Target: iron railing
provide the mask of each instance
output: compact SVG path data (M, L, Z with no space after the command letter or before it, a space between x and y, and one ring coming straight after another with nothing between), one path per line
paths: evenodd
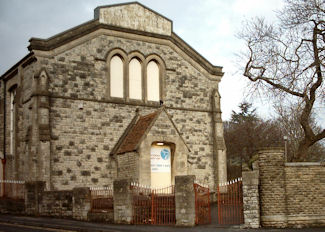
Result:
M218 185L218 216L219 224L227 225L236 224L241 224L244 222L243 211L243 206L242 183L242 178L237 178L237 179Z
M0 180L0 197L4 198L19 199L24 199L25 197L25 181L9 180Z
M175 211L175 191L174 186L170 186L165 188L156 189L145 186L142 186L136 183L131 183L131 189L133 197L133 224L143 224L166 225L176 224Z
M114 209L113 198L113 189L108 187L92 187L91 189L90 187L91 197L91 212L108 212L113 210Z
M204 224L210 224L211 222L211 217L210 198L210 192L208 186L204 187L204 186L197 183L194 183L195 199L195 222L197 225Z

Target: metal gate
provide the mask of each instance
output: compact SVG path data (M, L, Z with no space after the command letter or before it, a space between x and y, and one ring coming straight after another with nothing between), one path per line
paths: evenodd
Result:
M194 183L195 199L195 223L198 224L210 224L211 222L211 217L210 198L210 194L209 189L208 187L204 187L196 183Z
M219 224L225 225L240 224L244 222L243 211L243 207L242 184L242 178L238 178L223 184L218 184L218 218Z
M91 189L90 187L91 199L91 207L90 211L93 212L98 212L102 213L109 212L113 212L114 208L113 199L113 190L112 188L104 187L92 187Z
M143 224L166 225L176 224L175 211L175 195L174 186L158 189L152 189L149 187L141 186L136 183L132 183L131 188L133 199L133 217L132 224Z

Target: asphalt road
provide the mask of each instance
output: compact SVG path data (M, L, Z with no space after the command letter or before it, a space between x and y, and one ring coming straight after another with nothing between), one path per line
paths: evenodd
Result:
M0 232L19 232L17 231L26 232L64 232L73 232L70 230L54 229L50 228L38 227L36 226L20 225L8 223L4 223L0 222Z
M27 232L35 231L46 232L54 232L58 231L65 232L79 231L84 232L88 231L93 232L125 232L129 231L134 232L201 232L325 232L325 228L288 229L265 229L251 230L241 229L238 227L227 227L222 228L215 225L199 226L188 228L178 227L172 226L128 225L105 224L99 223L83 222L74 220L45 217L35 217L19 216L0 214L0 232L6 231L20 232L18 231Z

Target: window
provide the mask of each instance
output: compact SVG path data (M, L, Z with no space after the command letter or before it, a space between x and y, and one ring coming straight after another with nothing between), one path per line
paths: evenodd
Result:
M129 64L129 97L130 99L134 99L141 100L142 98L142 69L141 64L137 58L132 58Z
M160 99L160 94L159 71L159 67L156 61L153 60L149 62L147 66L147 97L148 101L159 101Z
M116 55L112 57L110 61L110 96L113 97L123 98L124 96L124 80L123 82L124 77L123 66L123 62L120 56Z
M15 126L14 128L15 118L15 104L16 88L14 87L10 89L10 154L13 155L14 153L14 132Z
M157 104L163 97L163 78L165 67L164 62L157 54L151 54L146 57L138 51L133 51L128 55L123 49L116 48L107 55L107 67L108 65L107 84L106 95L108 99L115 101L121 102L121 100L128 102L134 100L144 102L151 104Z

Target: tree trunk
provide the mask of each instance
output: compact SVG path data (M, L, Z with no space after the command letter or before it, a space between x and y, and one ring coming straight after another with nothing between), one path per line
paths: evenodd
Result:
M299 144L299 146L294 158L293 161L299 161L301 162L306 161L308 153L308 151L309 147L313 144L312 142L305 138L304 137L304 141L303 139Z

